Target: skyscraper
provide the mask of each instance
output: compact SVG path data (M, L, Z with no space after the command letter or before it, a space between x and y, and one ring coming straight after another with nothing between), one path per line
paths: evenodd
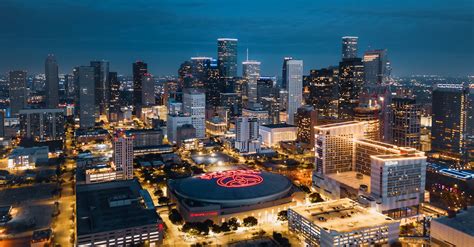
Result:
M45 76L46 78L45 85L46 107L51 109L56 108L58 107L59 101L59 94L58 87L59 83L58 70L58 65L54 55L53 54L49 54L46 59L45 62Z
M365 83L373 85L376 84L380 84L386 81L389 76L389 72L387 56L387 49L380 49L378 50L374 50L366 51L363 58L364 65L364 69Z
M24 138L33 139L37 141L41 141L60 140L64 138L64 109L58 109L28 109L20 110L20 135Z
M299 141L309 144L312 146L316 145L314 141L315 136L314 128L317 123L317 111L310 105L305 105L298 108L295 118L297 129L297 136Z
M346 36L342 37L342 58L343 60L346 59L356 58L357 57L358 49L358 37L352 36Z
M248 105L251 106L257 103L258 102L257 83L257 82L260 77L260 64L262 64L258 61L251 61L247 60L247 61L242 62L243 70L243 78L246 80L247 84L247 93Z
M205 109L206 105L205 94L204 92L198 89L189 88L184 90L183 95L183 112L191 116L193 125L196 130L196 138L205 138Z
M138 62L133 63L133 99L134 111L137 112L137 109L141 107L142 105L142 85L144 76L148 73L147 66L147 64L141 61L136 61Z
M133 179L133 160L134 156L133 143L133 136L128 136L124 133L120 132L114 137L113 144L113 159L115 167L118 172L122 172L125 179Z
M287 75L287 85L286 89L288 93L287 120L287 124L294 124L294 116L298 109L303 103L303 97L302 93L303 89L303 60L288 60L286 69Z
M282 88L286 88L287 82L287 61L294 59L291 57L284 57L283 61L282 72L282 79L280 87Z
M94 68L95 92L95 103L97 114L102 115L108 115L110 96L110 82L108 77L109 75L109 61L91 61L90 66Z
M353 108L358 105L359 95L363 86L364 80L364 67L361 58L347 58L339 63L339 105L338 116L340 119L349 120L353 118Z
M120 112L121 105L120 92L120 81L119 81L117 76L117 72L109 72L109 77L108 75L110 86L110 95L109 116L109 121L118 121Z
M235 147L239 152L244 153L258 153L260 149L259 130L259 122L257 118L240 117L236 119L236 132Z
M420 151L421 148L421 125L421 109L419 104L417 104L415 99L406 97L402 98L398 97L392 99L390 108L391 132L391 142L396 145L402 147L410 147L415 148Z
M432 105L432 123L431 136L432 140L431 144L432 150L454 160L460 160L464 154L467 134L467 127L469 88L462 84L437 84L433 90Z
M231 78L237 76L237 45L238 39L228 38L219 38L217 43L218 49L218 64L220 76L226 78Z
M305 77L307 86L309 87L309 98L306 103L312 105L318 113L318 118L335 118L337 115L338 83L338 74L339 70L338 67L330 67L316 70L310 70L310 75Z
M148 73L143 76L142 83L142 97L141 95L142 100L141 105L144 106L150 106L155 105L155 84L153 76Z
M11 115L16 116L21 109L25 108L26 104L26 83L27 71L9 71L9 93L10 103Z
M85 129L90 128L95 126L96 113L95 108L95 68L90 66L79 66L78 69L79 100L79 107L80 127Z

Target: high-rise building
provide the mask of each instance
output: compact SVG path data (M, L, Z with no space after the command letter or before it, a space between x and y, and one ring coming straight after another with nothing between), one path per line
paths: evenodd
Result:
M190 115L192 119L192 123L196 130L196 138L205 138L205 108L206 106L205 93L199 89L189 88L191 89L185 89L183 93L183 112Z
M292 60L294 59L291 57L284 57L283 61L282 72L282 79L280 87L281 88L285 89L287 86L287 61Z
M109 74L108 79L109 77L110 91L109 112L109 121L118 121L121 108L120 89L120 82L117 76L117 72L109 72Z
M257 82L257 98L259 103L263 103L261 101L262 98L267 97L273 98L277 99L279 97L278 93L279 89L277 85L277 78L274 76L260 76L260 77Z
M317 111L310 105L305 105L298 108L295 118L297 129L297 136L299 141L309 144L313 146L315 144L314 140L315 136L314 128L317 123Z
M306 81L306 85L308 85L309 89L309 96L306 103L312 105L318 113L318 117L323 118L333 118L337 117L337 103L338 95L337 97L338 87L338 74L339 70L338 67L330 67L328 68L324 68L317 70L310 70L310 75L305 77Z
M110 91L109 68L109 61L91 61L90 66L94 68L95 92L95 102L96 110L98 115L108 115L109 106L110 98Z
M24 109L19 111L20 117L20 135L24 138L33 139L36 141L42 141L59 140L63 139L64 135L64 109Z
M133 145L133 136L127 136L124 132L120 132L116 134L113 140L113 160L115 168L118 172L122 172L125 179L133 179L133 160L134 156Z
M348 59L357 58L358 48L358 37L352 36L346 36L342 37L342 59Z
M59 101L59 92L58 87L59 85L58 66L55 56L53 54L49 54L45 61L45 80L46 78L45 85L46 107L52 109L58 107Z
M294 115L296 114L297 110L303 103L303 60L288 60L286 69L287 77L287 85L286 89L288 93L287 98L288 96L287 107L287 123L294 125Z
M354 108L354 120L357 121L364 122L366 125L365 134L366 138L376 141L380 141L381 128L380 113L381 109L380 105L372 103L372 101L367 104L362 104Z
M150 106L155 105L156 102L155 97L155 84L154 79L152 75L147 73L143 76L142 81L142 97L141 95L142 100L141 105L144 106Z
M247 61L242 62L243 70L243 78L246 80L247 84L247 95L248 105L253 105L257 103L258 101L257 81L259 80L260 76L260 64L262 64L258 61L251 61L247 60Z
M338 116L340 119L349 120L353 118L353 108L357 106L359 101L359 96L363 86L364 80L364 67L361 58L347 58L339 63L339 101L338 105L339 107Z
M167 119L167 136L168 142L172 144L176 144L178 143L178 139L177 132L178 128L184 125L188 124L192 124L192 120L191 116L182 114L168 114Z
M228 38L220 38L217 40L218 52L218 61L219 73L221 77L228 78L237 77L237 47L238 39Z
M27 71L9 71L9 94L11 114L13 116L17 115L21 109L25 108L26 104L26 83Z
M375 84L381 84L389 78L390 74L390 70L388 67L389 63L387 59L387 49L380 49L378 50L374 50L366 51L363 58L364 68L365 83L374 85Z
M259 126L259 122L257 118L240 117L236 119L236 131L235 148L241 153L258 153L260 149Z
M391 100L390 112L391 142L397 146L406 147L411 147L420 150L421 148L421 108L414 98L398 97Z
M437 84L433 90L432 105L432 113L431 144L432 150L447 157L456 161L460 161L465 153L466 144L468 133L467 129L470 128L468 124L469 112L469 88L462 84Z
M79 66L78 69L79 100L78 108L79 108L80 127L85 129L90 128L95 126L95 121L97 117L95 107L95 68L90 66Z
M137 109L141 108L142 104L142 87L143 79L148 72L147 65L147 64L141 61L136 61L138 62L133 63L133 103L135 112L137 112Z
M5 112L2 110L0 110L0 138L4 137L5 135Z

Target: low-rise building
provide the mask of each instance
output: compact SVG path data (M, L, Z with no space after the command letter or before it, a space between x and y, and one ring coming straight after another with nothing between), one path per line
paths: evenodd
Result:
M284 123L276 124L261 125L259 128L259 133L261 136L263 145L269 147L273 147L279 145L280 142L285 141L295 141L297 138L297 126L291 125Z
M448 216L444 216L431 221L430 230L431 246L436 247L445 247L449 246L464 247L469 247L473 246L474 242L474 207L471 207L463 211L462 211L456 215L454 213Z
M28 148L20 147L15 148L9 156L8 159L8 165L7 165L9 169L31 169L35 168L37 163L48 163L48 156L49 150L47 146L41 146L39 147L32 147Z
M30 247L39 247L50 246L50 245L52 241L53 233L51 229L41 229L43 230L38 230L34 231L32 237Z

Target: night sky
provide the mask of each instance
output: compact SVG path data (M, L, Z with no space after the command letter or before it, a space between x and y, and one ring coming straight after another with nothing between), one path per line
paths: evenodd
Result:
M430 74L463 76L474 75L474 1L470 0L404 0L392 1L370 0L325 1L313 0L270 1L262 0L209 0L205 1L175 0L0 0L0 74L12 69L25 69L34 73L43 72L45 56L49 53L56 54L60 67L60 72L69 73L74 65L88 65L90 60L103 59L110 61L111 70L127 75L131 74L131 63L139 59L148 62L151 73L158 75L175 75L180 63L192 56L216 56L216 38L221 37L239 38L239 62L244 61L246 47L250 52L250 58L262 61L262 75L279 75L283 56L291 56L304 60L305 71L339 63L341 49L341 35L359 35L359 56L368 48L387 48L395 75Z

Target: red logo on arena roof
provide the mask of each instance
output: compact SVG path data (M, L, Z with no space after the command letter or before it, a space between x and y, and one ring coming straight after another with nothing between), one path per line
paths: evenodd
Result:
M261 174L260 171L252 170L228 170L230 171L213 172L202 175L199 178L208 180L213 179L217 179L216 183L220 186L228 188L237 188L253 186L257 185L263 182L263 178L258 174Z

